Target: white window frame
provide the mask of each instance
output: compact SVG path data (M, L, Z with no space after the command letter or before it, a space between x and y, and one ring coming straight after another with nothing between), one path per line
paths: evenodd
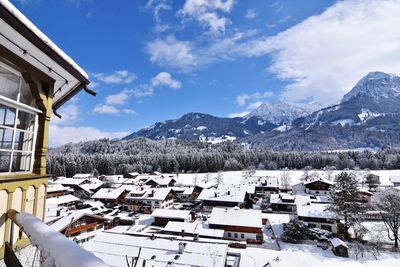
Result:
M0 62L1 66L7 69L13 74L17 75L20 81L18 91L17 100L14 100L1 95L0 96L0 103L5 106L10 108L15 109L15 113L14 118L13 127L8 126L0 124L0 128L10 130L12 131L11 148L7 149L0 148L0 152L6 152L11 153L9 167L8 172L0 172L0 176L8 175L13 174L17 174L32 173L33 169L35 154L35 149L38 127L38 116L42 111L28 105L19 102L21 93L23 78L20 73L14 70L5 64ZM19 153L30 154L29 170L25 171L12 171L12 167L14 158L14 154L15 152ZM15 140L17 131L25 133L32 134L32 146L30 150L21 150L15 149ZM18 129L17 124L18 116L20 111L22 111L34 115L34 124L33 130Z

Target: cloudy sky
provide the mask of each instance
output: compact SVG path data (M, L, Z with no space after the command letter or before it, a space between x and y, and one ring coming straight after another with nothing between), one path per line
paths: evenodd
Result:
M81 92L59 111L63 116L62 120L54 118L51 124L51 145L56 146L67 142L101 138L113 138L120 137L156 122L179 117L188 112L204 112L219 116L232 116L249 112L261 103L282 100L295 103L319 102L324 105L337 103L361 77L372 71L399 72L400 46L400 0L350 0L346 1L320 0L297 1L293 0L128 0L115 1L89 0L13 0L14 4L46 34L89 73L93 89L98 92L98 97L93 97Z

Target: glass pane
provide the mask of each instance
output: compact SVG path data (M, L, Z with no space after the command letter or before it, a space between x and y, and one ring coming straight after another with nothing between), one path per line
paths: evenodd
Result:
M25 172L30 171L31 159L31 154L29 153L14 152L12 164L12 172L24 171Z
M33 134L28 133L19 131L18 130L16 131L14 148L15 150L32 151L33 143Z
M32 94L32 92L28 84L24 82L23 82L21 86L20 96L20 100L19 102L26 104L33 107L37 108L36 102L33 97Z
M8 107L0 103L0 125L6 125L4 126L14 127L14 122L15 118L16 110L13 108Z
M33 132L34 130L35 115L19 110L18 115L17 124L17 128L20 129L31 131Z
M9 172L9 166L10 162L11 154L10 152L6 152L0 151L0 172Z
M11 73L7 70L3 68L0 65L0 95L1 95L14 100L17 100L19 89L20 78L16 75Z
M2 128L0 128L0 148L3 149L12 149L12 136L13 130Z

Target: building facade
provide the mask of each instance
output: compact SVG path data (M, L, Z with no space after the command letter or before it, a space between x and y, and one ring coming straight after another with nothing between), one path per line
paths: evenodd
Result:
M54 111L89 83L87 74L80 68L8 1L0 1L0 145L0 258L4 256L5 243L12 239L14 247L22 247L30 242L25 235L19 236L19 229L14 229L14 235L10 237L11 223L4 214L10 209L33 214L42 220L44 219L48 175L46 173L46 157L48 149L48 138L49 124L52 112Z

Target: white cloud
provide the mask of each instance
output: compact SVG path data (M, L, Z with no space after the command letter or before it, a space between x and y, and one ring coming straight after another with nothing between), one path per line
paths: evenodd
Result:
M192 51L192 46L190 42L186 41L178 41L174 36L169 36L165 39L159 39L149 42L146 49L150 56L150 60L152 63L156 63L162 66L169 66L175 69L188 70L197 65L196 58Z
M173 89L177 89L181 88L182 84L181 82L173 78L172 77L169 73L165 72L160 72L159 74L155 76L152 80L152 86L167 86Z
M245 16L245 18L250 19L255 19L258 15L255 9L251 8L247 10Z
M149 0L146 5L145 8L152 11L153 12L153 16L156 24L154 27L154 31L159 32L163 32L169 29L169 26L162 21L161 16L162 11L167 11L172 9L171 5L165 0Z
M178 13L184 17L194 19L196 20L206 27L208 27L211 33L218 35L225 32L226 25L230 23L229 19L221 15L220 13L230 13L235 2L234 0L186 0L184 5Z
M72 142L77 142L90 140L94 140L104 138L111 138L109 139L117 138L121 138L127 136L130 132L113 132L103 131L93 127L61 127L58 125L51 124L49 128L49 137L50 147L55 147L63 145Z
M129 97L129 90L123 90L123 91L116 94L108 95L106 98L106 104L111 105L121 105L125 104Z
M120 111L115 106L111 105L103 104L98 104L93 110L93 112L103 114L119 114Z
M80 117L80 113L78 104L77 104L79 100L76 98L72 98L71 100L57 111L62 117L61 119L53 115L52 116L51 120L52 124L63 125L70 125L74 124L78 121Z
M122 112L128 115L136 115L137 113L137 112L131 109L126 109L128 108L124 109L123 108Z
M290 81L282 96L290 101L298 101L311 98L320 103L329 104L339 101L342 96L352 88L358 80L371 71L398 72L400 53L400 32L397 27L400 23L400 1L394 0L373 0L369 1L359 0L339 1L320 14L309 18L289 29L271 38L268 37L250 42L241 47L242 53L247 56L259 56L272 53L273 62L269 69L281 79Z
M102 73L93 73L93 76L99 81L108 84L129 84L133 82L136 78L136 74L131 73L127 70L118 70L110 74Z
M268 98L272 96L273 96L273 92L269 91L267 91L262 93L260 92L256 92L252 94L243 93L236 97L236 104L241 107L246 105L247 102L250 101L260 100Z
M231 118L239 117L243 117L249 114L251 112L247 111L243 111L245 112L233 113L229 114L228 117Z

